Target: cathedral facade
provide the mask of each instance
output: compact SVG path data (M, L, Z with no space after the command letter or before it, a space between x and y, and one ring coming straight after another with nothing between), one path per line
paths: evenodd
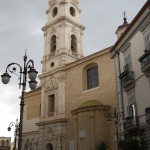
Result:
M44 54L41 62L42 64L42 72L39 76L40 82L40 86L34 90L25 94L25 105L23 125L23 136L22 149L43 150L95 150L95 142L103 140L108 142L110 150L116 150L116 132L114 123L108 124L107 120L110 113L115 109L116 105L115 67L114 60L110 59L110 51L111 47L105 49L86 57L83 56L83 33L85 28L80 21L80 10L78 4L78 0L49 0L49 6L46 12L48 16L48 21L42 29L44 33Z

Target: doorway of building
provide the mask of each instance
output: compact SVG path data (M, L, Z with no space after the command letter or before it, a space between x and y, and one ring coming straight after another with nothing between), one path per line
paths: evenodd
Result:
M47 143L49 144L46 144L46 150L53 150L53 147L51 143Z

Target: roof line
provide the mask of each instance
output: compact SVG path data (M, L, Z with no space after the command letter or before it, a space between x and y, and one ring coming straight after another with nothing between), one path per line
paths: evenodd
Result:
M147 1L141 9L137 14L133 20L132 21L124 32L121 36L116 42L111 49L110 52L114 51L115 47L120 43L125 36L135 23L137 20L142 14L147 7L149 7L150 9L150 0L147 0Z

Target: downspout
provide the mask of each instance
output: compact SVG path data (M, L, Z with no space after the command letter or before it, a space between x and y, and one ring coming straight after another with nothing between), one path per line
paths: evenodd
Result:
M118 115L119 113L118 117L120 124L120 133L122 133L118 136L120 136L120 139L125 138L124 125L124 117L125 119L124 112L124 106L123 95L123 91L121 79L119 77L121 74L121 70L120 59L120 55L118 51L117 52L115 51L117 55L117 60L118 64L117 62L118 66L118 76L117 77L119 82L118 83L119 90L118 91L118 97L119 103L118 101L119 110ZM123 136L122 134L123 131Z

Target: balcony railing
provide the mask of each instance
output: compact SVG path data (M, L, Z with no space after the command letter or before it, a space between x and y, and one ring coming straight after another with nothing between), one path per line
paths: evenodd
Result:
M126 90L124 91L128 91L128 89L132 88L134 86L135 80L134 72L133 71L129 71L127 70L122 73L121 74L119 77L121 79L122 87Z
M137 129L139 125L138 118L139 117L127 117L125 123L125 127L124 125L125 129L126 130L132 130Z
M54 117L55 116L55 112L51 112L47 114L47 117Z
M141 62L141 70L148 78L150 75L150 50L145 50L145 52L139 59L140 64Z

